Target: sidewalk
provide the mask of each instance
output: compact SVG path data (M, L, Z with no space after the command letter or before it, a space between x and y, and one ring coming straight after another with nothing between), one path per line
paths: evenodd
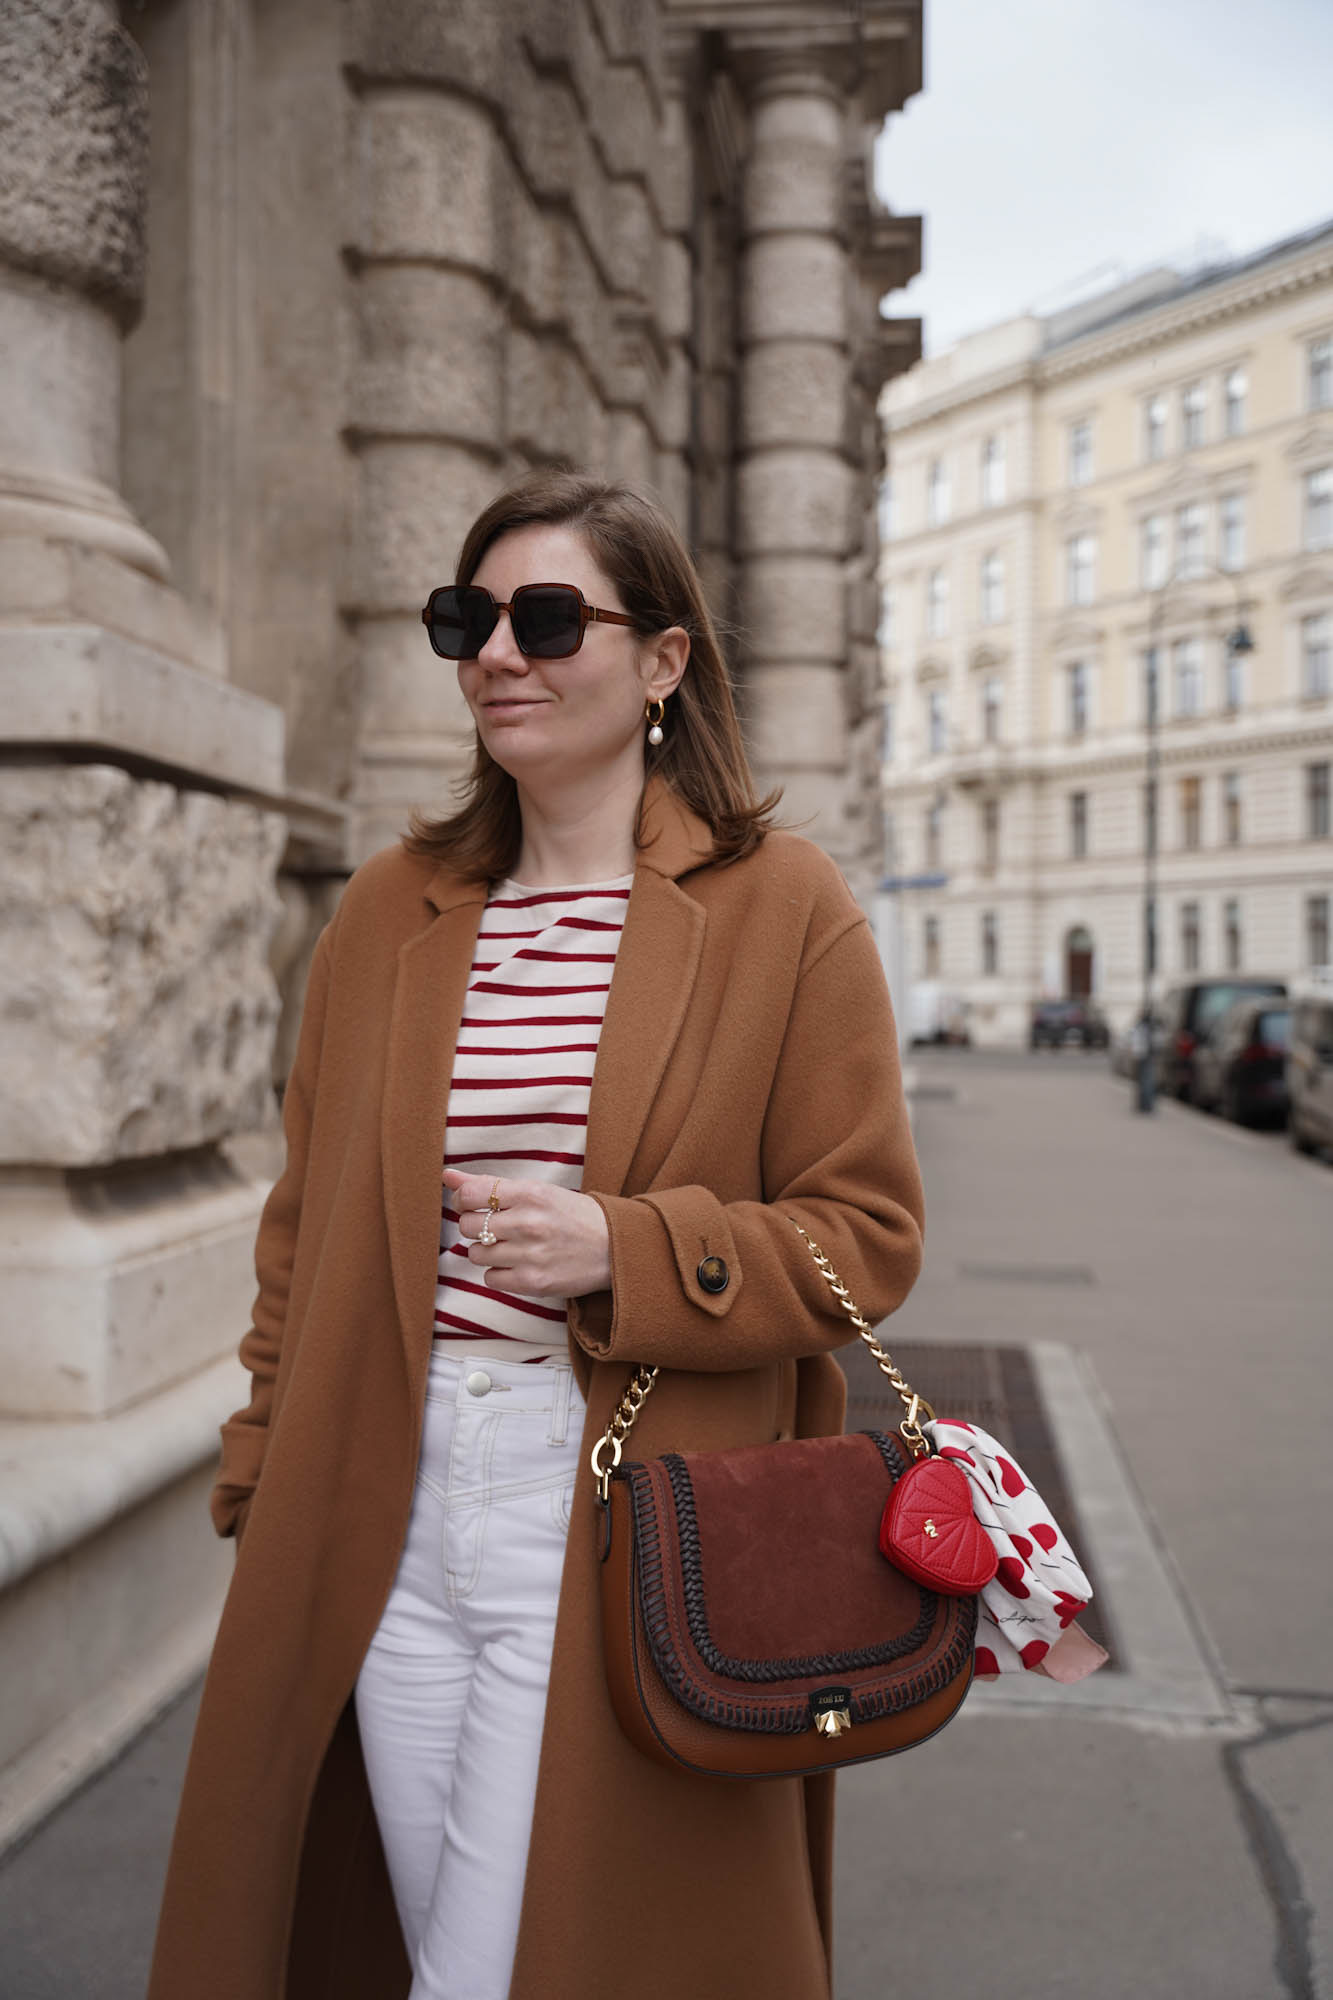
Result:
M927 1271L886 1340L1032 1347L1091 1562L1100 1574L1117 1666L1066 1692L1039 1681L976 1690L958 1721L930 1745L840 1779L838 2000L1333 2000L1333 1680L1328 1552L1330 1460L1322 1445L1333 1286L1333 1171L1290 1154L1281 1138L1243 1133L1166 1103L1152 1120L1138 1118L1099 1058L1002 1058L953 1050L918 1061L917 1131L929 1201ZM195 1702L192 1694L0 1868L0 1994L7 2000L140 2000L169 1830ZM765 2000L701 1993L692 2000Z

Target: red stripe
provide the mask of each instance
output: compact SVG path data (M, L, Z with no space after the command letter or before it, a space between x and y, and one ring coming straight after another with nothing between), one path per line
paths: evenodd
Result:
M460 1042L457 1049L458 1054L511 1057L560 1053L597 1052L598 1044L531 1045L527 1046L512 1044L501 1047L477 1044L464 1044Z
M520 931L491 931L483 928L478 931L478 939L520 939L536 937L543 934L543 927L534 930ZM563 919L558 921L572 921Z
M516 1160L536 1161L583 1166L586 1155L540 1150L517 1150L507 1151L493 1150L461 1154L445 1154L444 1165L459 1168L465 1163L483 1160Z
M460 1289L475 1295L496 1300L510 1307L544 1319L562 1322L568 1317L565 1311L541 1306L530 1300L504 1292L495 1287L466 1281L446 1274L441 1276L440 1282L451 1289Z
M587 1126L587 1116L570 1112L549 1112L545 1113L465 1114L449 1116L446 1120L446 1127L491 1127L525 1125L549 1125L554 1124Z
M594 992L610 992L609 984L587 984L571 986L532 986L483 981L470 982L469 991L528 997L556 997Z
M618 933L624 930L624 921L597 920L585 917L563 916L555 920L551 928L563 927L596 931L614 931Z
M512 961L543 962L572 965L581 964L615 964L616 953L602 954L589 952L567 953L540 950L533 948L524 948L512 955Z
M438 1306L435 1311L435 1319L437 1327L443 1323L460 1330L471 1337L512 1341L519 1345L524 1344L518 1336L500 1331L444 1312Z
M586 889L535 895L521 898L509 898L491 897L487 905L491 909L519 909L573 901L618 899L627 901L631 892L627 889L592 889Z
M536 1090L537 1084L587 1084L587 1076L515 1076L511 1080L505 1076L454 1076L454 1090Z
M462 1017L459 1028L482 1028L490 1030L508 1027L558 1026L563 1027L586 1025L602 1027L604 1017L598 1016L537 1016L484 1019L473 1017ZM530 1051L516 1051L523 1054Z

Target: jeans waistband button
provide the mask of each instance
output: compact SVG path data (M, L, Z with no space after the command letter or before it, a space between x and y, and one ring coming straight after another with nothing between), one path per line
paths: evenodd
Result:
M476 1397L485 1396L492 1388L492 1379L484 1370L474 1370L468 1374L465 1380L465 1387L470 1394Z

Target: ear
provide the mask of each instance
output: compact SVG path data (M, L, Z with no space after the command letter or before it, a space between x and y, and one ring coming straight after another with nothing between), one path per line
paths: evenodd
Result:
M674 692L682 679L690 658L691 643L688 633L681 626L672 626L661 633L654 635L645 648L645 696L650 701L662 700Z

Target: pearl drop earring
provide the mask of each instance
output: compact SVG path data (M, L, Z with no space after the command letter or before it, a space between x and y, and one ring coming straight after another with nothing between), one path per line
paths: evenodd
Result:
M662 745L664 737L661 725L665 710L663 701L660 700L646 704L645 715L651 725L648 731L648 743L655 747ZM654 707L657 711L655 718L651 712Z

